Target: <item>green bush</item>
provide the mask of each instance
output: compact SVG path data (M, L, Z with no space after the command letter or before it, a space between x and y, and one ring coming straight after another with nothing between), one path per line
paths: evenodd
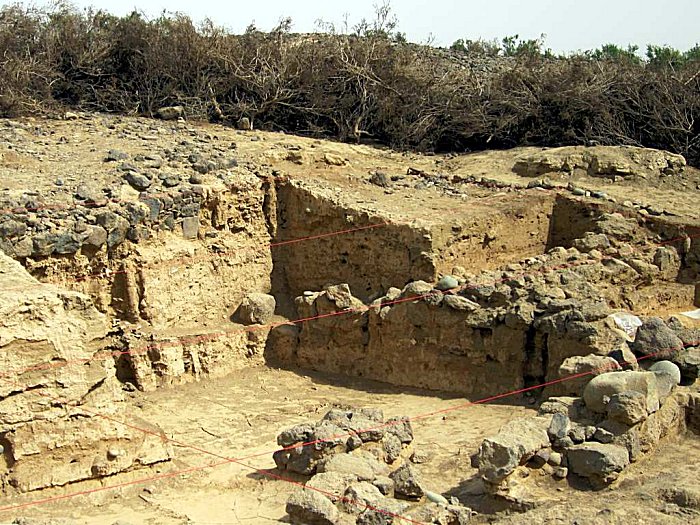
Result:
M625 49L613 44L605 44L599 49L586 53L592 58L599 61L606 61L623 62L635 64L640 64L642 61L641 57L638 55L639 47L635 45L630 45Z

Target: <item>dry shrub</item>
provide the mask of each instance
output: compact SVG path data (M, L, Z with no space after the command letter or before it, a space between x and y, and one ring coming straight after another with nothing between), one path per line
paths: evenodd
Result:
M441 151L465 151L526 145L553 146L571 144L628 144L665 149L685 155L690 163L700 167L700 60L631 60L628 55L586 53L569 57L555 57L541 52L537 44L500 57L496 47L486 54L473 46L452 52L403 42L385 11L373 22L342 33L329 26L324 34L292 35L288 20L269 33L250 28L244 35L230 35L210 22L196 26L184 15L164 15L151 21L136 13L120 18L98 11L80 11L60 6L48 12L8 5L0 10L0 115L36 114L61 106L100 111L152 115L162 105L183 104L189 118L221 117L234 122L245 115L258 127L349 140L368 138L399 148Z

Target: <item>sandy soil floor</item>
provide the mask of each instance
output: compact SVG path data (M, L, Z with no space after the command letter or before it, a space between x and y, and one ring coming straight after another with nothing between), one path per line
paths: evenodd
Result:
M167 437L182 444L175 444L177 460L172 464L63 488L43 491L40 497L28 494L4 502L2 506L29 504L26 508L0 513L0 519L8 522L17 517L51 519L61 523L111 525L119 520L133 524L257 524L285 522L284 504L296 485L270 477L259 470L274 469L272 458L277 432L295 424L317 420L331 407L356 406L383 408L385 416L406 415L413 417L448 409L445 413L424 417L414 422L416 448L426 459L416 467L431 490L456 496L464 503L484 513L496 510L486 498L469 460L483 438L493 434L508 421L534 412L521 402L465 406L464 398L392 387L378 383L275 369L259 366L221 378L145 393L131 393L135 426L139 418L162 427ZM601 492L580 492L563 481L554 483L548 476L537 486L538 508L523 516L478 516L477 522L532 523L533 518L544 523L576 523L575 517L628 516L632 523L690 523L699 517L663 500L658 493L670 486L693 486L696 464L688 458L700 458L700 437L691 435L660 443L659 449L628 469L613 487ZM284 474L290 481L301 482L305 479ZM226 463L225 458L240 459L241 463ZM33 505L40 498L57 500ZM92 489L97 491L87 495L75 495ZM165 479L149 479L172 474Z

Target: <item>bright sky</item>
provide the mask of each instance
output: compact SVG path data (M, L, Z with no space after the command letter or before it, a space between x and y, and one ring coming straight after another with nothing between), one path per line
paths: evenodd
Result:
M527 39L546 34L546 45L559 52L596 48L605 43L614 43L619 45L638 44L643 50L648 43L673 46L684 51L700 42L700 0L392 0L391 6L399 21L399 30L406 33L409 40L423 43L432 33L436 45L448 45L459 38L489 39L518 34ZM351 25L363 17L372 18L377 0L353 0L346 2L325 0L179 0L73 0L78 7L94 6L122 16L136 8L150 17L158 16L163 10L184 12L197 22L209 16L216 24L237 33L242 32L252 21L261 30L272 29L282 17L292 17L294 32L312 32L318 18L340 24L347 13ZM34 0L33 5L47 4L46 0Z

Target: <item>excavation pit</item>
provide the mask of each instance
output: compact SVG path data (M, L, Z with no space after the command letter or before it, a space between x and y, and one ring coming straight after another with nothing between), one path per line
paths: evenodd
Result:
M700 218L682 193L667 212L622 202L646 196L658 207L670 190L662 185L643 189L553 172L546 181L514 174L501 151L490 160L469 155L460 160L401 154L263 133L242 133L216 127L217 139L207 137L212 157L221 143L237 142L238 167L222 169L188 183L187 154L169 134L214 137L210 127L182 129L175 124L156 141L123 138L118 131L150 128L147 120L115 119L111 129L95 116L81 133L94 152L82 152L80 170L65 159L76 156L76 145L56 142L50 180L39 177L32 146L25 144L23 167L4 179L2 230L4 318L0 342L4 369L13 380L0 391L5 493L19 502L32 500L20 492L60 494L80 485L168 469L175 459L193 465L196 455L156 436L176 436L201 447L224 444L227 457L248 446L259 453L271 448L276 431L338 404L383 406L386 412L425 414L526 389L476 413L483 422L464 435L464 422L432 423L417 431L418 439L437 443L440 436L473 452L480 440L545 396L571 394L564 385L538 386L560 379L574 357L629 358L629 341L611 321L613 311L666 318L699 307ZM147 191L134 191L119 168L103 160L111 149L125 150L133 160L158 152L166 167L147 167L147 159L133 162L154 181ZM237 311L251 293L275 297L275 314L260 323L241 324ZM442 493L456 488L466 479L458 469L439 482L440 468L434 463L425 470ZM231 464L207 481L244 477L243 485L257 483ZM76 198L97 181L106 202ZM180 186L161 188L158 174L179 173ZM58 121L41 123L61 137L71 124ZM329 165L323 158L331 150L347 159L345 166ZM305 153L303 165L284 160L297 147ZM167 508L186 513L168 488ZM683 371L686 385L695 365L688 360ZM284 500L270 505L281 519ZM46 436L29 447L32 435ZM191 511L203 520L205 508Z

